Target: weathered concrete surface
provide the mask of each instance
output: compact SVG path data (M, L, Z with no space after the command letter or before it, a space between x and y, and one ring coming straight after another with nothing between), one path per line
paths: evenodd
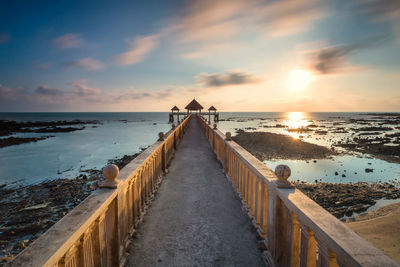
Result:
M183 140L180 145L167 175L158 191L157 196L136 233L133 241L128 249L129 255L125 266L264 266L261 253L258 249L256 235L248 217L242 209L240 200L234 193L201 129L197 118L195 116L191 121Z

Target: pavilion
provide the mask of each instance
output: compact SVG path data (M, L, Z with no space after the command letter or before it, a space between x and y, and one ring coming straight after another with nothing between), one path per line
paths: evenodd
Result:
M188 114L193 111L197 112L195 113L199 112L201 116L201 110L203 109L203 105L202 107L194 98L185 108L186 109Z
M218 122L219 118L219 113L215 112L218 110L212 105L208 110L208 118L209 116L208 121L210 125L211 121L211 115L215 116L214 117L214 121L217 122ZM211 111L213 111L213 114L211 114Z
M170 123L174 122L174 117L175 113L177 116L177 120L179 124L179 110L180 110L176 105L171 109L171 113L169 115L169 122L172 122ZM176 114L175 112L176 110Z

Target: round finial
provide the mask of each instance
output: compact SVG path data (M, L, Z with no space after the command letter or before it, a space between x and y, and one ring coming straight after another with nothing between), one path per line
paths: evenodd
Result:
M225 136L226 138L226 140L232 140L231 137L231 133L230 132L226 132Z
M100 183L99 186L101 188L117 188L119 181L117 178L119 173L119 167L114 164L110 164L112 165L107 165L107 166L103 168L103 175L106 180Z
M158 136L159 136L158 142L159 141L163 141L164 139L164 133L163 132L159 132Z
M103 174L104 178L108 180L109 181L114 181L117 177L119 173L119 167L114 164L110 164L103 168Z
M277 165L275 169L275 174L279 180L279 181L283 182L287 182L288 179L291 174L291 169L286 165Z
M217 124L214 123L213 125L213 129L217 129Z
M176 125L175 127L175 124L172 124L172 129L175 129Z

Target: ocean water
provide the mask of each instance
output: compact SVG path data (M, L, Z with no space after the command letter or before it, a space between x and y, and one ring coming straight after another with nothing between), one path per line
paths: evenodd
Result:
M100 169L106 165L109 159L139 152L141 148L153 144L158 138L158 133L167 131L172 127L168 122L168 113L6 113L0 113L0 119L20 121L35 121L82 120L98 120L102 124L85 125L85 130L62 133L27 133L14 135L19 137L55 135L55 137L36 142L0 148L0 183L20 182L26 184L38 183L44 180L60 178L74 178L82 171L90 169Z
M97 120L101 124L85 125L85 130L63 133L26 133L13 135L17 137L34 137L49 135L55 135L55 137L36 142L0 148L0 184L16 182L26 184L34 184L48 179L67 178L74 178L85 170L92 169L100 169L106 165L109 159L139 152L141 148L150 145L157 140L157 136L160 131L166 132L171 128L167 112L136 113L0 113L0 120L30 121L87 120ZM237 129L243 129L247 131L265 131L286 134L305 141L330 147L335 142L353 137L355 133L351 131L344 133L331 133L332 129L340 127L347 129L356 128L361 126L350 122L350 119L369 119L368 126L379 125L379 119L375 116L357 113L279 113L221 112L218 127L223 132L230 131L234 134ZM362 181L393 181L400 180L400 164L391 163L362 154L354 154L314 161L287 160L265 161L266 165L273 169L279 164L288 164L292 170L291 180L339 182L343 183ZM311 125L318 131L329 129L328 133L323 135L312 133L298 133L287 130ZM374 168L373 173L366 173L364 168ZM393 130L385 133L394 133L400 131L393 126ZM285 128L275 127L283 124Z

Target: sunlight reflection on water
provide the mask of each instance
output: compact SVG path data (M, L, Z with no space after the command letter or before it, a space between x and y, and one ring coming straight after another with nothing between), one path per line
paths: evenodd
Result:
M293 129L303 128L306 127L311 124L309 114L305 112L289 112L285 114L286 119L283 124L288 127L288 130ZM303 133L287 131L287 134L293 137L294 138L299 139L302 134Z

